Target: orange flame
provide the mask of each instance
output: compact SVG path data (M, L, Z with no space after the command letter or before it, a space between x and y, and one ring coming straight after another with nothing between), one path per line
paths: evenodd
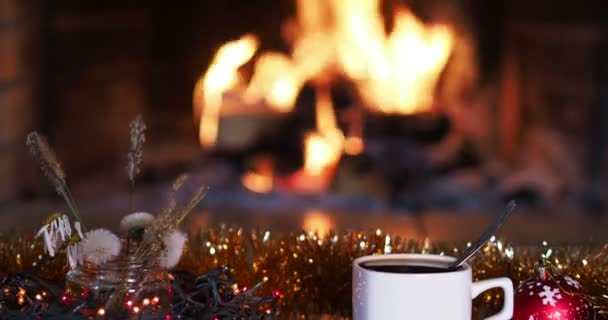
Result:
M346 74L356 81L359 91L369 107L383 112L409 114L426 110L431 106L433 94L439 74L444 67L451 51L453 37L451 31L446 26L424 26L408 9L400 8L394 13L394 28L388 35L384 29L384 22L378 9L380 5L379 0L355 0L349 1L333 0L333 12L337 13L335 33L337 41L338 62Z
M249 82L238 70L251 60L259 46L257 38L248 34L238 40L226 43L217 52L208 70L196 85L194 97L195 116L200 119L199 142L206 147L213 147L217 142L220 118L225 94L231 90L241 97L240 103L261 103L279 113L293 110L298 94L305 83L311 82L317 84L316 131L306 134L304 143L305 155L303 172L298 174L319 177L330 175L343 153L353 155L360 154L365 146L362 136L361 119L352 121L347 138L339 128L329 92L330 85L340 77L346 76L355 85L362 106L378 112L408 114L426 111L431 108L437 81L451 53L454 37L449 27L442 25L426 25L405 8L399 6L393 13L393 27L386 31L380 0L297 0L297 15L288 26L290 53L268 52L260 54L256 61ZM269 192L272 188L272 178L260 173L248 173L243 178L243 185L256 192Z
M267 175L260 173L252 172L248 172L243 175L241 181L243 186L252 191L258 193L270 193L273 189L273 179L272 175Z
M247 172L242 176L241 181L244 187L251 191L264 194L272 192L274 185L273 165L271 161L266 158L262 158L257 161L256 165L256 170Z
M243 80L237 70L252 58L259 45L257 39L251 35L245 35L241 39L227 43L218 50L208 70L195 87L195 97L194 101L195 115L200 116L200 122L199 141L204 146L211 146L215 145L218 135L220 114L224 93L242 83Z
M362 137L358 136L350 136L345 138L344 145L344 153L350 155L358 155L362 153L364 149L364 143Z
M341 156L344 140L344 136L341 130L337 127L334 109L332 103L330 94L327 88L320 88L317 92L316 111L317 131L309 134L305 137L304 168L305 172L311 175L322 175L335 166L339 160Z
M265 53L256 61L254 73L246 93L250 98L257 99L263 98L267 102L269 106L279 111L290 111L293 107L302 82L292 62L289 57L281 53Z

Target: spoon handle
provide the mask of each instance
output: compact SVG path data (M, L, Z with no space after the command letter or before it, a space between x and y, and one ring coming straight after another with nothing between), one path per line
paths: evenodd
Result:
M459 267L479 250L495 233L506 220L512 212L513 212L517 205L515 201L511 200L507 205L505 209L495 222L482 235L476 242L469 247L460 255L458 259L451 264L448 268L451 269L455 269Z

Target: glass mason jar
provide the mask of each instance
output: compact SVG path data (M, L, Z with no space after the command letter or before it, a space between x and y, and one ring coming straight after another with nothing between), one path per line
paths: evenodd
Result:
M100 265L93 264L86 261L68 272L66 278L66 290L62 299L64 303L86 316L113 319L164 319L170 307L172 295L168 271L157 263L135 263L131 257L122 255L116 259Z

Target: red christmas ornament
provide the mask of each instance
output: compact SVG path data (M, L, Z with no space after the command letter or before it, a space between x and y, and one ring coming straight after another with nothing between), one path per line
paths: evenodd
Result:
M544 266L539 266L535 276L521 283L516 290L514 302L514 313L513 320L590 320L594 318L594 313L592 305L583 295L583 289L579 282L570 277L559 274L550 274Z

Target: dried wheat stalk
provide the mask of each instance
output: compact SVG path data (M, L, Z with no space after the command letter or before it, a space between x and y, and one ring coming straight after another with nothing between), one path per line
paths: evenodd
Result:
M74 201L66 182L66 175L56 155L48 143L46 139L35 131L34 131L27 134L26 145L38 163L43 173L59 195L63 197L71 212L77 221L79 221L84 231L86 231L77 207Z
M128 155L127 173L130 181L133 186L135 182L135 179L139 174L141 170L140 166L143 159L143 145L145 141L145 134L146 126L141 115L138 115L130 124L130 147Z

